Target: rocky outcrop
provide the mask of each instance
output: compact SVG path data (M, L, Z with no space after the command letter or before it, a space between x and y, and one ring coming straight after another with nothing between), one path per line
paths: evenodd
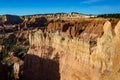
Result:
M0 53L2 65L3 67L3 64L8 66L9 79L17 78L22 79L23 77L23 59L25 59L24 70L25 80L64 80L81 80L100 80L100 79L104 80L115 79L119 80L119 76L118 76L120 71L119 64L120 60L119 53L119 28L120 22L116 25L118 21L118 19L93 18L89 18L84 15L79 14L75 13L67 14L62 13L59 13L55 14L41 14L36 15L20 16L8 15L0 16ZM18 68L15 63L17 63L21 66ZM15 55L10 57L9 53ZM28 43L29 43L30 41L30 49ZM106 22L108 19L110 22ZM27 50L28 52L26 56L26 54ZM13 71L13 67L14 69L14 74ZM28 38L29 38L29 42L28 42ZM105 21L106 23L104 26ZM12 65L15 64L15 66ZM28 50L29 47L29 52Z
M103 20L99 19L80 19L79 21L75 21L73 20L65 22L66 21L51 22L48 24L47 31L53 31L57 30L61 32L63 32L73 37L78 37L84 39L82 38L86 39L90 39L90 38L94 39L101 35L101 34L103 31L103 26L106 20L104 18Z
M104 29L104 33L102 37L100 38L98 38L96 50L95 49L91 56L92 63L95 69L95 65L97 69L98 68L99 68L100 74L100 79L97 80L108 80L113 79L111 80L116 80L120 79L120 72L119 74L120 64L119 66L120 59L119 55L120 53L118 44L119 44L118 38L120 35L119 36L119 31L118 31L120 27L120 22L118 22L118 23L115 27L115 28L114 32L112 32L112 28L111 23L107 21L104 26L103 29ZM115 32L115 36L113 33Z
M108 68L112 66L112 62L111 64L112 61L110 60L114 58L112 58L114 54L114 48L113 44L114 46L113 42L113 38L111 26L111 23L107 21L104 26L103 29L104 29L104 33L102 37L100 38L98 38L97 42L97 46L95 51L92 53L92 57L96 56L95 55L99 56L95 58L98 59L104 60L100 62L100 67L102 64L102 69L106 68L104 69L108 70L111 68ZM92 61L98 61L96 60L92 59L94 60ZM102 71L104 71L103 69Z
M33 17L28 21L26 21L27 26L30 27L45 27L47 22L47 18L43 17L37 17L39 18L35 17Z
M25 59L25 73L27 74L29 70L32 74L32 72L35 71L35 67L36 68L36 77L35 75L30 77L25 78L29 80L34 77L35 77L35 80L39 80L40 79L45 80L49 79L50 80L64 80L69 79L71 80L77 78L76 76L81 76L83 79L82 75L86 75L84 73L82 74L81 70L83 69L82 66L84 66L88 68L87 65L88 63L89 65L89 54L90 56L89 47L89 41L83 41L77 38L75 38L73 39L68 36L63 35L65 34L60 34L59 32L53 33L48 33L44 34L44 33L40 31L36 31L38 32L32 33L29 36L29 41L31 46L27 54L31 56L31 58L30 59L27 55ZM38 71L42 72L41 71L39 67L44 67L45 66L49 66L48 69L49 70L51 70L51 75L46 75L49 73L44 68L42 73L37 73L39 72ZM37 63L30 63L30 64L34 64L34 66L32 66L32 69L27 66L29 66L29 60L32 61L34 61ZM34 56L38 56L36 57L40 58L36 61L34 58ZM45 60L44 64L41 64L41 59ZM87 69L83 70L86 72L90 69ZM47 76L44 77L42 76L43 74ZM51 62L52 61L56 62L55 63L51 63ZM80 71L78 74L75 72ZM56 63L56 65L54 67L53 65ZM56 73L59 73L57 76ZM76 61L75 62L75 63L72 62ZM38 76L37 76L38 74L40 75ZM79 64L81 65L76 65ZM33 57L32 59L32 55ZM29 59L28 61L28 57ZM85 61L84 59L85 57ZM50 61L48 60L52 60ZM26 65L27 63L28 65ZM66 69L67 67L67 71ZM28 75L30 76L30 74ZM26 74L25 76L27 76ZM81 64L82 63L84 64ZM39 71L38 69L39 68ZM57 68L59 69L56 69Z
M1 17L0 18L0 22L4 23L5 24L19 24L23 22L23 21L19 16L11 15L5 15Z
M107 80L112 79L116 80L120 79L120 30L119 32L120 28L120 20L115 27L114 31L115 33L114 40L113 38L114 42L114 46L113 44L114 48L114 54L112 62L112 64L113 62L112 69L111 73L107 74L107 77L106 75L104 80L106 79ZM108 77L109 74L110 77Z
M97 41L97 45L93 47L90 46L90 40L76 38L76 37L70 38L72 37L65 35L67 34L57 32L43 33L42 31L32 32L29 35L29 39L30 47L27 55L25 58L25 63L24 67L25 79L33 80L31 79L37 80L41 79L42 80L109 80L111 77L113 80L117 80L120 79L119 75L120 75L119 71L120 69L120 61L119 40L119 36L120 22L116 25L115 30L115 35L113 35L111 23L108 21L104 24L103 28L104 32L102 36L103 37L98 38ZM32 73L34 72L35 74L33 75Z

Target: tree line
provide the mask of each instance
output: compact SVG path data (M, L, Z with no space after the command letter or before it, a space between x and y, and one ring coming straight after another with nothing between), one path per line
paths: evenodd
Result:
M97 17L110 18L120 18L120 13L115 13L117 14L102 14L97 16Z

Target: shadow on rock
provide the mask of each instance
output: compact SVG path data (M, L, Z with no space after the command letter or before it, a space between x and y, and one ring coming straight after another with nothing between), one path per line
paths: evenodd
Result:
M32 55L26 55L25 59L24 62L25 60L24 67L24 80L60 80L59 67L59 63L56 61L48 59L39 58L38 56Z
M8 80L8 73L7 66L3 65L0 61L0 80Z

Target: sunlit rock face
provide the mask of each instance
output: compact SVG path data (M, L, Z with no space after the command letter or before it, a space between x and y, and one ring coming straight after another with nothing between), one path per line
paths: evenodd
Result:
M112 65L112 62L114 54L114 47L113 40L114 42L113 38L111 24L108 20L104 25L103 27L104 31L104 33L101 38L98 38L97 40L97 44L96 48L91 55L91 62L90 62L93 67L93 71L95 71L98 75L99 73L99 75L98 77L95 73L96 76L93 75L92 79L93 78L95 80L99 80L100 75L102 73L109 71L111 71L112 67L111 69Z
M54 22L50 22L47 27L47 31L52 31L57 30L73 37L78 37L82 39L85 38L83 39L88 39L92 38L92 39L96 38L101 35L101 32L103 32L103 26L106 20L104 19L100 20L102 19L82 19L78 20L74 21L74 20L64 22L66 21L63 21L59 22L61 21L56 22L58 21Z
M104 80L108 80L112 79L115 80L119 80L120 78L120 20L115 27L114 31L115 33L114 40L113 38L114 41L114 45L113 43L114 49L114 53L112 63L112 71L109 73L105 75ZM108 76L109 76L109 77L108 78Z
M102 36L97 39L97 43L96 46L92 47L91 48L90 40L88 39L82 39L75 37L72 38L64 33L58 32L59 31L51 32L47 33L49 32L44 33L41 31L31 32L29 35L29 39L30 47L26 57L25 56L24 71L25 80L110 80L111 78L114 80L119 80L120 78L120 49L119 51L120 45L120 36L119 32L120 26L120 21L116 26L114 32L115 34L113 35L112 27L110 22L108 21L106 21L103 27L104 32Z

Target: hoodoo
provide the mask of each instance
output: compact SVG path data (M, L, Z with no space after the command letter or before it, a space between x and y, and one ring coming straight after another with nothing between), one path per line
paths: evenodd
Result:
M25 66L24 64L25 69L24 71L25 75L25 79L34 80L79 80L108 80L111 78L114 80L118 80L119 78L120 73L119 72L120 67L119 63L120 61L119 40L119 31L118 31L120 27L119 24L120 23L119 21L115 28L115 32L112 31L112 27L110 22L108 21L106 21L103 27L104 32L102 36L97 39L97 45L96 45L94 50L91 52L90 45L91 45L89 39L82 39L75 37L71 38L70 36L63 33L55 32L46 32L44 33L40 30L39 30L35 32L31 32L29 35L29 39L30 47L28 51L27 55L25 58ZM115 35L112 34L115 33Z

